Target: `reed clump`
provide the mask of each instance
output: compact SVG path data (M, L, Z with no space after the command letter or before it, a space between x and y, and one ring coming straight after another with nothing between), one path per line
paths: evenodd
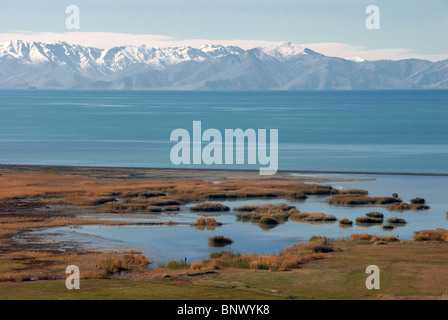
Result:
M360 194L337 194L326 200L329 205L342 206L368 205L385 205L395 203L399 203L403 201L399 198L389 197L371 197L366 195Z
M195 270L208 269L235 268L240 269L266 270L275 271L285 271L299 268L303 265L311 261L324 258L326 253L334 251L332 244L325 237L313 237L307 242L303 242L284 249L277 254L250 254L231 251L223 251L211 254L210 258L197 262L192 263L191 268Z
M209 246L214 247L221 247L229 245L233 243L233 240L229 238L227 238L221 235L216 235L209 238Z
M356 218L356 223L359 224L382 224L383 222L383 217L368 216L368 214L365 215L367 216L361 216Z
M368 191L367 190L357 189L342 189L344 190L333 189L332 192L332 194L345 195L368 195Z
M139 253L130 251L120 254L98 253L85 252L81 254L76 251L61 252L54 250L49 250L45 251L30 251L12 252L7 254L8 257L3 256L0 262L7 258L11 261L15 261L11 267L11 271L2 270L0 274L0 282L11 281L50 280L55 280L67 277L65 270L68 265L73 264L78 266L81 271L80 275L82 279L101 279L110 278L120 273L139 272L143 272L148 269L149 261ZM17 271L22 269L27 271Z
M425 204L426 202L426 200L425 199L420 197L417 197L410 200L411 205L412 204Z
M328 215L321 212L296 212L290 215L291 220L293 220L303 222L333 222L337 221L337 218L333 215Z
M238 207L235 208L235 211L244 212L252 212L256 211L260 212L277 211L281 210L282 211L288 211L295 208L294 206L290 206L286 204L282 203L278 204L272 204L252 205L245 205Z
M323 253L333 252L335 251L333 246L331 242L325 237L321 236L315 236L311 237L306 245L306 248L314 252Z
M353 225L353 221L347 218L344 218L339 220L339 224L342 226L351 226Z
M163 192L147 190L139 190L135 191L123 192L119 194L122 198L143 198L147 199L150 198L167 196L167 194Z
M380 212L370 212L365 214L367 215L366 216L371 218L382 219L380 220L384 219L384 214Z
M148 268L149 262L145 257L141 255L129 254L123 255L115 255L103 259L98 262L97 267L99 269L99 273L97 277L99 276L104 278L108 278L112 275L122 272L128 272L143 271Z
M414 210L412 211L427 210L431 208L428 205L424 204L416 204L398 203L394 203L387 206L386 209L390 211L405 211Z
M392 230L396 228L396 225L389 223L387 223L383 225L382 228L384 230Z
M191 208L192 211L209 212L219 212L228 211L231 209L227 206L219 203L201 203Z
M217 184L211 185L203 192L203 197L206 199L233 199L256 198L273 198L280 197L291 198L301 200L305 199L307 195L328 195L332 193L333 188L328 185L309 184L296 181L261 181L259 180L255 183L248 180L238 180L236 181L228 181Z
M107 213L136 213L153 212L151 213L158 212L162 212L162 208L157 206L140 204L119 203L117 202L109 202L99 207L98 211L100 212Z
M179 259L172 259L167 262L167 263L159 265L159 267L162 267L174 270L183 269L188 269L190 268L190 264L188 264L186 260L181 258Z
M406 222L405 219L400 218L396 217L392 217L387 220L387 223L393 225L395 224L404 225L408 223Z
M197 218L195 222L190 225L195 226L221 226L222 224L223 223L219 222L212 218Z
M251 221L257 223L261 225L275 225L287 221L290 215L299 211L294 207L283 203L278 204L251 205L246 205L239 207L235 208L235 211L241 212L236 215L237 220L244 221Z
M438 228L434 230L424 230L416 232L413 239L416 241L448 241L448 230L442 228Z
M299 193L295 192L290 195L290 196L292 199L299 200L304 200L308 198L304 193Z
M352 234L350 237L350 239L354 241L358 241L381 242L396 242L400 240L397 237L393 236L379 236L367 234Z

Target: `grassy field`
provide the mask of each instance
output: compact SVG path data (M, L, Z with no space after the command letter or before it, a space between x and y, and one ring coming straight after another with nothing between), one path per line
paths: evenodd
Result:
M216 273L196 276L188 276L193 270L174 271L166 270L151 271L125 278L94 280L81 280L81 290L66 290L64 280L25 282L12 282L0 283L0 299L184 299L188 300L205 299L331 299L448 299L448 244L435 242L412 242L377 245L365 242L344 241L337 244L344 250L328 254L327 258L308 263L300 269L278 272L262 271L216 270ZM367 290L365 286L366 277L365 268L372 263L380 268L380 290ZM171 277L165 276L171 272Z

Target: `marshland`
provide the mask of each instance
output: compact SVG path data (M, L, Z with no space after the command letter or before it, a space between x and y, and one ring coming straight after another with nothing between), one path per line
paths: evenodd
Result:
M260 177L256 172L242 171L238 173L227 171L54 167L20 166L1 166L0 175L0 297L3 289L26 280L57 282L64 277L65 265L74 264L80 267L84 281L127 279L180 279L196 272L205 273L207 277L239 277L240 272L289 272L328 263L322 261L357 251L358 246L383 245L385 249L376 254L386 254L382 259L390 259L389 246L401 246L400 250L410 250L410 256L416 252L446 249L447 229L446 211L448 204L442 187L446 185L445 177L385 176L361 175L352 176L330 175L301 176L282 171L272 178ZM390 210L391 203L429 206L421 210ZM435 254L435 263L445 257ZM415 188L410 180L420 187Z

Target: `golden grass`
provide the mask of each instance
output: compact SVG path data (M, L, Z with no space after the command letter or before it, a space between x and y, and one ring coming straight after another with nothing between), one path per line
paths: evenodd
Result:
M367 195L368 193L368 191L367 190L357 189L347 189L341 190L333 189L333 194L350 195Z
M431 208L428 205L424 204L416 204L398 203L394 203L389 205L385 208L390 211L405 211L412 210L416 211L421 210L427 210Z
M353 225L353 221L347 218L342 218L344 219L340 219L339 222L340 225L344 225L349 226Z
M213 236L208 239L209 243L209 246L214 247L220 247L229 245L233 243L233 240L229 238L227 238L221 235L216 235L214 236Z
M334 189L330 186L312 184L295 181L249 180L239 180L227 181L217 184L210 182L197 180L126 179L110 178L99 178L92 176L80 175L75 173L71 174L62 174L39 172L4 172L2 176L2 184L0 188L1 199L26 198L53 198L64 199L66 204L81 205L95 205L100 204L104 201L111 201L115 198L132 198L161 201L159 205L168 205L162 198L172 196L171 200L180 202L184 201L190 202L212 198L227 197L247 198L260 197L292 197L301 194L307 195L314 194L331 194Z
M0 282L13 281L46 280L62 279L66 277L65 269L69 265L77 265L80 269L80 275L81 279L90 279L109 278L120 272L141 272L147 269L149 262L145 257L139 254L132 253L118 254L96 253L82 253L72 252L64 253L56 251L26 251L9 253L6 257L0 258L0 269L8 261L16 261L6 270L0 270Z
M266 225L275 225L279 223L287 221L290 215L299 212L294 206L290 206L281 202L280 204L274 204L252 205L245 205L234 209L240 212L236 216L238 220L245 221L250 221Z
M151 212L161 212L162 208L157 206L141 204L134 204L124 203L112 202L114 203L109 202L101 206L98 210L99 212L106 213L135 213L140 212L138 213Z
M294 206L290 206L284 203L279 203L281 204L271 204L251 205L244 205L240 207L236 207L234 211L245 212L255 212L253 211L262 212L279 211L283 211L287 212L288 211L295 208Z
M223 223L219 222L212 218L197 218L195 222L190 225L195 226L221 226L222 224Z
M399 224L403 225L408 223L405 220L405 219L400 218L396 217L392 217L387 220L387 223L392 225L395 224Z
M424 230L416 232L413 239L416 241L448 241L448 230L440 228L433 230Z
M379 242L377 241L386 242L395 242L400 240L397 237L393 236L379 236L367 234L352 234L350 238L351 240L356 241L362 241Z
M192 211L209 212L216 212L229 211L230 209L229 207L219 203L200 203L191 208Z
M356 218L356 223L359 224L381 224L383 221L383 217L377 217L365 216L361 216Z
M385 205L389 204L402 202L402 200L397 198L391 197L371 197L366 195L360 194L337 194L326 200L327 203L331 205L341 206L368 205Z
M162 264L159 267L170 269L189 269L190 267L190 265L183 259L172 259L167 262L168 263Z
M308 242L305 246L308 249L314 252L326 253L335 251L332 244L326 237L318 236L314 236L310 238Z
M369 212L365 214L367 215L366 216L371 218L384 219L384 214L379 212Z
M311 212L313 213L305 212L296 212L290 215L290 217L291 221L292 220L304 222L333 222L338 221L336 217L332 215L328 215L321 212Z
M307 242L300 243L282 250L277 254L251 254L228 251L223 251L211 254L209 259L193 262L190 267L194 270L231 268L278 271L285 271L298 268L311 261L324 258L324 253L333 251L333 247L327 239L320 237L316 237Z
M265 198L286 197L296 199L303 199L303 195L331 194L333 187L326 185L310 184L294 181L283 181L259 180L255 183L249 180L236 180L232 181L228 181L217 184L213 184L204 194L205 198L214 199L243 198Z

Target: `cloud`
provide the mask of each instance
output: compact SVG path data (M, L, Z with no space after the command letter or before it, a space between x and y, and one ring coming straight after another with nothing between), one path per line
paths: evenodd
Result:
M190 39L176 39L170 36L163 35L143 34L135 34L104 32L67 32L63 33L47 32L29 32L15 31L7 33L0 33L0 42L19 39L25 41L55 42L62 41L68 43L107 49L117 46L134 45L138 46L143 45L154 47L178 47L183 46L200 47L205 44L211 44L232 45L247 49L283 43L279 41L253 40L234 39L230 40ZM332 42L327 42L323 43L311 43L302 45L322 54L329 56L352 59L355 58L361 58L365 60L379 60L383 59L396 60L413 58L422 59L433 61L448 59L448 54L419 54L408 49L404 48L389 48L371 49L361 46L356 46L344 43Z
M154 47L175 47L184 46L199 47L205 44L217 44L238 46L244 49L248 49L282 42L258 40L220 40L198 39L177 40L169 36L162 35L144 34L111 33L107 32L67 32L63 33L43 32L11 32L9 33L0 33L0 42L3 42L12 40L37 41L50 43L59 41L93 47L107 49L117 46L134 45L138 46L143 45Z
M45 32L13 32L9 33L0 33L0 42L12 40L35 41L51 43L60 41L68 43L107 49L115 46L151 44L170 40L170 37L161 35L141 34L110 33L106 32L67 32L63 33Z
M305 47L325 55L343 58L348 58L350 59L358 57L367 60L383 60L381 59L392 60L409 59L413 58L418 59L423 59L433 61L448 59L448 54L418 54L409 49L401 48L391 48L371 49L361 46L354 46L349 44L333 42L327 42L325 43L319 43L303 44Z

